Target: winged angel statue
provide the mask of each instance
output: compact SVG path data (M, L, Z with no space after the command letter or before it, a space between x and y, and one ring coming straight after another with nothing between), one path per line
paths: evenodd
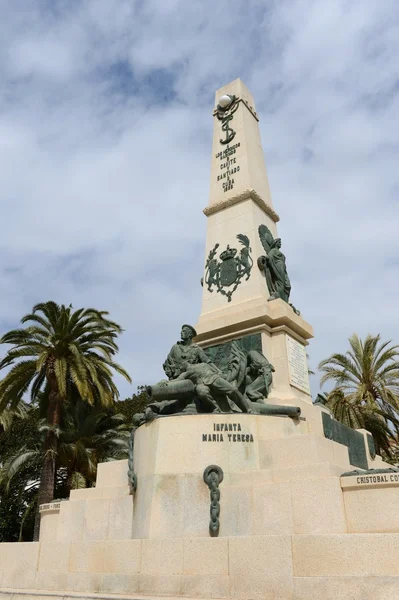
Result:
M280 298L289 304L298 315L299 313L292 304L289 303L289 299L291 290L291 285L286 266L286 258L281 249L281 238L274 239L272 234L268 227L262 224L258 229L260 239L266 254L258 259L258 267L265 272L267 286L270 294L268 301Z

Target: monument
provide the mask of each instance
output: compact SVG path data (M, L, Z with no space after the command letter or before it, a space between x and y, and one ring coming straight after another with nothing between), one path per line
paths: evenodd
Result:
M148 387L150 402L143 413L135 416L128 460L99 464L96 488L72 491L69 500L41 506L40 542L0 544L0 599L80 596L92 598L122 594L124 598L167 596L171 597L281 600L399 598L399 472L376 455L372 436L365 430L352 430L337 422L323 405L311 404L306 347L314 332L303 316L307 307L295 307L295 289L291 290L289 261L275 227L279 220L271 201L254 100L242 81L236 80L216 92L210 200L204 211L207 218L207 237L202 284L202 309L197 325L182 324L180 341L165 340L164 379Z

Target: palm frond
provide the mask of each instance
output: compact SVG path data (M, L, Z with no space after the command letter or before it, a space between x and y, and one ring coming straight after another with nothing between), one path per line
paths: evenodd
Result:
M334 354L320 363L318 368L322 371L321 384L331 381L335 383L335 387L327 396L327 404L337 419L354 428L364 427L372 433L378 451L383 451L389 458L395 437L394 431L399 432L399 346L393 345L391 341L382 342L379 335L369 335L363 340L354 333L349 340L350 349L344 354Z

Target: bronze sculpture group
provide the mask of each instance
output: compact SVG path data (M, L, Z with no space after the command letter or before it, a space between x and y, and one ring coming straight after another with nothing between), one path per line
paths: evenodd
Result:
M273 380L274 367L259 349L245 351L236 340L230 343L230 352L227 364L220 368L210 359L205 350L192 341L197 332L191 325L185 324L181 330L181 340L173 345L163 365L167 378L152 386L148 386L147 390L150 400L145 412L135 416L135 426L161 416L180 414L222 413L277 414L298 417L300 413L299 407L277 406L265 403L269 395ZM250 242L246 235L240 234L236 236L244 247L239 258L236 257L237 250L228 247L221 255L222 263L218 262L215 257L219 244L211 251L206 264L205 284L211 292L213 284L217 286L217 291L228 296L228 301L244 275L249 279L253 262L250 253ZM264 273L271 300L281 299L290 305L297 314L300 314L289 301L291 286L287 271L285 255L281 251L281 238L274 238L267 225L260 225L258 233L266 254L258 258L258 266ZM233 286L227 293L222 286Z
M173 345L163 365L167 379L147 388L150 400L145 412L135 417L137 425L161 416L176 414L227 413L270 414L283 414L298 417L297 407L275 406L266 404L264 400L268 397L272 383L274 367L259 350L243 351L238 342L232 342L228 363L222 370L212 362L203 349L192 341L197 333L192 326L184 324L181 331L181 340Z

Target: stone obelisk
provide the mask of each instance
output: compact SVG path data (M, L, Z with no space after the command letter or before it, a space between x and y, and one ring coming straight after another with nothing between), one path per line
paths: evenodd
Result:
M259 120L253 97L241 80L237 79L217 91L215 98L210 196L209 203L204 212L207 217L207 235L203 290L202 309L197 328L197 342L204 347L213 346L254 334L260 335L262 350L275 369L270 401L291 403L294 397L311 403L305 346L313 335L312 328L289 302L275 295L272 278L264 267L266 263L271 264L259 231L266 231L270 241L278 239L276 224L280 218L273 208L259 131Z

